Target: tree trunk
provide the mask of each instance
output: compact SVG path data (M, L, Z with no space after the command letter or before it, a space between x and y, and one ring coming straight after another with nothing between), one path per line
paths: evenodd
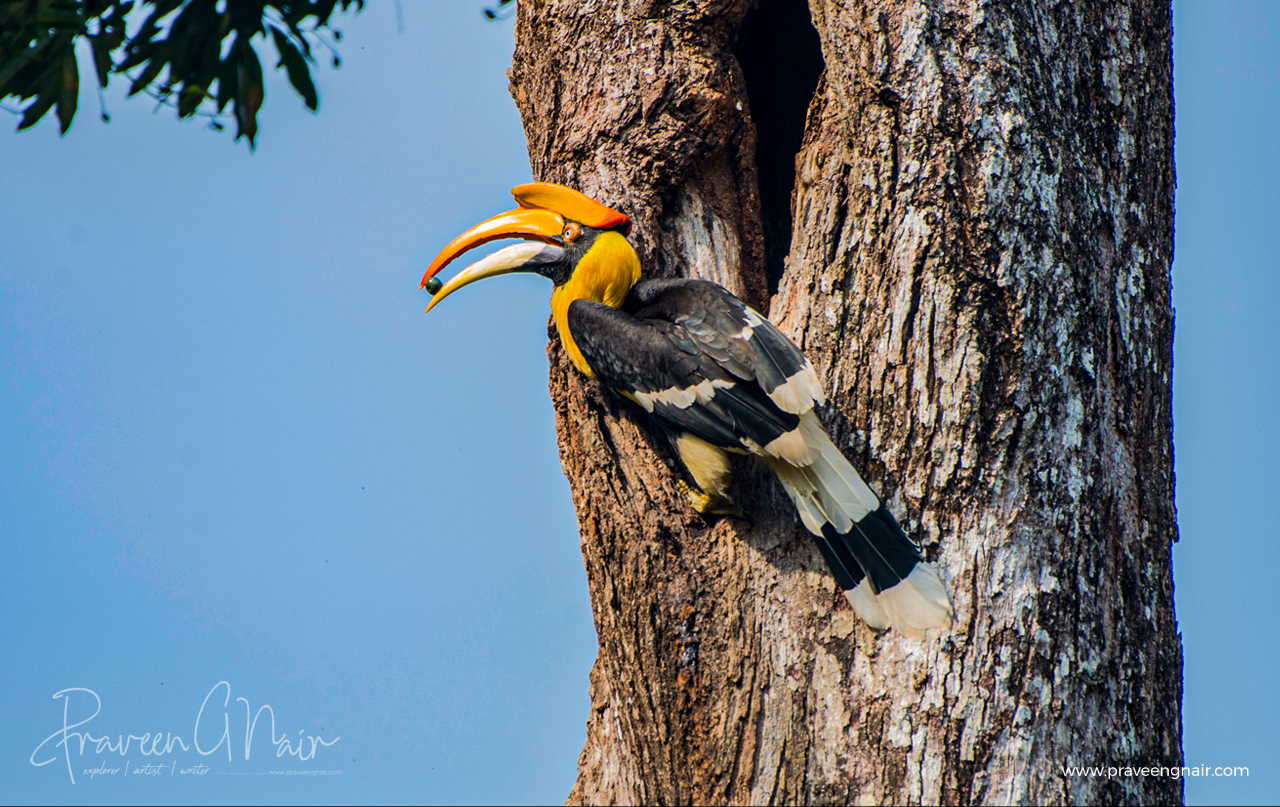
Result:
M1176 538L1171 437L1173 128L1170 9L1167 4L870 0L739 0L521 0L511 86L525 123L534 175L574 186L630 214L646 276L696 276L717 281L765 312L803 347L823 376L831 401L822 414L834 438L941 570L958 611L955 625L920 642L866 628L849 608L782 490L766 470L741 461L733 491L752 519L703 520L678 495L672 453L636 408L575 373L552 332L550 381L563 462L575 498L600 650L591 678L592 714L571 803L1178 803L1183 796L1179 778L1066 778L1064 765L1181 766L1181 653L1173 606L1170 546Z

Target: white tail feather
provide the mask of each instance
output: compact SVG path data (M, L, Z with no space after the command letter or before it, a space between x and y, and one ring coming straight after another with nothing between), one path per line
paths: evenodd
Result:
M794 466L806 466L812 464L817 457L817 452L813 445L807 440L802 427L785 433L763 447L763 453L771 457L779 459Z
M780 460L770 460L769 462L795 506L806 528L815 535L822 536L822 526L831 521L818 499L818 490L809 474L805 474L805 469L798 468Z
M953 618L953 610L942 582L930 564L922 562L916 564L905 580L898 584L881 592L877 598L894 626L910 638L924 639L924 630L949 625Z
M879 499L830 439L816 415L811 411L801 416L800 430L804 436L806 443L815 449L816 458L809 467L816 476L819 490L827 511L838 510L848 518L850 525L843 525L833 521L839 532L846 532L851 524L857 522L879 507Z
M891 624L891 620L873 592L868 581L864 579L862 583L853 589L844 592L846 598L857 614L873 629L879 631L887 629Z
M782 458L766 457L795 505L805 528L821 538L823 525L829 523L841 534L848 533L854 525L880 506L880 500L831 441L816 415L811 411L803 414L797 431L815 457L802 468ZM923 562L917 563L905 580L874 595L867 579L844 595L859 615L872 629L882 630L892 625L911 639L924 639L926 629L948 626L953 618L953 610L944 585L931 565Z

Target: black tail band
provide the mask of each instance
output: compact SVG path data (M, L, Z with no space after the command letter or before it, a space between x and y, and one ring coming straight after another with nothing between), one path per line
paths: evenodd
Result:
M819 546L826 542L831 548L831 554L842 567L857 569L855 585L865 576L870 578L872 587L876 593L892 587L905 579L922 559L918 551L887 508L882 504L878 509L869 513L846 534L838 534L830 524L824 524L822 530L825 541L819 541ZM838 581L844 587L835 563L828 557L828 561Z

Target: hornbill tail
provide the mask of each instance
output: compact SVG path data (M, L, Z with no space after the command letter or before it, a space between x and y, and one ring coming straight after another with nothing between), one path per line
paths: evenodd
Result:
M852 607L875 630L893 625L911 639L923 639L925 630L946 626L953 620L953 608L938 573L922 557L894 517L825 434L812 411L802 416L801 432L815 457L808 465L799 466L783 459L769 461L794 503L804 525L810 531Z

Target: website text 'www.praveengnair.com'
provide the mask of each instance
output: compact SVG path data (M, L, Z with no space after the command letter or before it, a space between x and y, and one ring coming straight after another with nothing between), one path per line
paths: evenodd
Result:
M1062 767L1062 774L1067 777L1102 778L1112 779L1119 778L1139 778L1155 777L1175 779L1199 777L1249 777L1249 768L1242 766L1217 766L1200 765L1196 766L1172 767L1160 766L1144 767L1122 766Z

